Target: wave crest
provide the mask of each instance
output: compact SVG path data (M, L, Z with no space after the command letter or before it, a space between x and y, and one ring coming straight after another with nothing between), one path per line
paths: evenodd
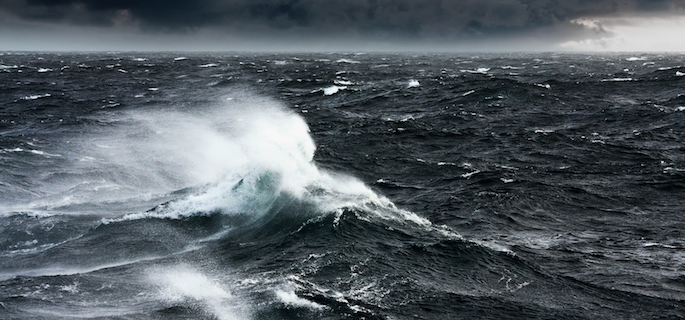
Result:
M201 192L163 204L149 211L130 214L118 219L102 220L106 223L114 221L153 218L180 219L192 216L216 214L246 217L242 221L252 222L278 210L275 204L285 201L296 201L305 213L305 207L314 207L317 213L333 214L345 208L359 210L386 220L409 221L422 225L430 225L429 221L410 212L398 209L390 200L377 194L356 178L318 168L314 161L315 145L309 133L309 127L301 117L275 104L242 99L243 104L204 113L201 118L180 114L156 114L142 117L152 124L161 123L183 129L173 134L171 140L159 142L180 144L191 149L181 154L171 154L172 160L191 157L184 166L190 168L186 173L191 173L201 168L212 173L213 181L200 174L196 180L207 185ZM176 147L168 148L164 150L180 150ZM192 144L185 140L191 136Z

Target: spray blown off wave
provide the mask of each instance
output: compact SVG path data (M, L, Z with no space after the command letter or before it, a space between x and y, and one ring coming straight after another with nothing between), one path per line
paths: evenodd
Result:
M377 213L379 218L402 221L409 220L416 224L431 225L428 221L412 213L398 209L386 198L378 195L357 179L318 168L313 160L316 147L310 135L308 126L300 116L288 111L273 101L242 97L238 99L228 98L224 104L207 110L186 112L171 112L129 113L129 118L137 132L117 141L129 147L117 146L115 150L128 149L131 155L140 155L136 160L125 157L127 163L135 163L140 167L156 167L157 179L169 175L186 187L197 186L198 191L180 200L173 200L146 212L134 213L106 222L146 218L181 218L196 215L220 214L242 216L251 221L269 213L275 202L284 197L314 207L317 213L338 213L345 208L355 208Z
M621 55L467 55L305 54L169 55L5 53L0 59L8 67L0 77L0 268L0 319L447 319L685 319L682 250L683 131L682 55L644 55L644 61Z

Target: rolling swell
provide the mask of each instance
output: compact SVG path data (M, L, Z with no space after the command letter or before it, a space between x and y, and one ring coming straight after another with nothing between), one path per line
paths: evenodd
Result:
M471 318L482 319L683 319L682 234L682 116L682 58L676 55L650 55L638 58L618 55L435 55L427 56L335 54L271 55L151 54L145 58L128 54L36 54L0 56L5 69L0 78L0 186L0 317L4 319L359 319Z

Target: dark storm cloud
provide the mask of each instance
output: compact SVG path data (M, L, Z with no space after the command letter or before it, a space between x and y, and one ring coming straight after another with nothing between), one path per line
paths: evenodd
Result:
M190 31L206 27L246 30L293 30L300 33L317 35L353 33L363 36L408 38L455 37L474 37L514 33L567 24L574 19L585 17L599 17L616 15L667 14L675 9L685 8L685 0L462 0L458 1L442 0L271 0L151 0L145 1L81 0L5 0L0 3L0 12L24 20L80 25L117 26L129 24L150 31Z

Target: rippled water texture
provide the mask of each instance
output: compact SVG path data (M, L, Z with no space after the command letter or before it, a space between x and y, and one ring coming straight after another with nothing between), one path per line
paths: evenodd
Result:
M682 55L578 55L546 54L474 55L315 54L7 53L0 55L0 319L667 319L685 318L684 189L685 60Z

